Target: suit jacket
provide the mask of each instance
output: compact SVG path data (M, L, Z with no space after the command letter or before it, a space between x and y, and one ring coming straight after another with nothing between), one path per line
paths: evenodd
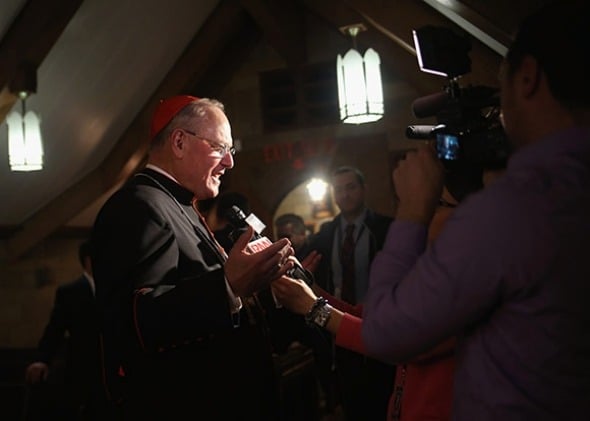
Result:
M97 216L92 234L94 273L104 347L105 367L111 374L118 372L126 416L166 417L171 419L196 412L220 420L238 416L241 412L253 414L258 419L274 419L277 389L267 332L258 307L245 301L238 318L232 317L224 273L224 257L192 206L192 193L156 171L146 169L134 177L107 201Z
M75 389L81 388L87 391L90 386L99 382L98 360L98 337L94 298L90 283L84 275L75 280L59 286L56 290L54 302L50 317L38 344L38 360L50 364L57 358L60 351L65 349L64 359L65 363L65 381Z
M331 221L322 224L319 232L310 237L309 244L309 250L316 250L322 254L322 258L314 274L316 282L324 289L331 294L334 294L334 282L331 264L332 260L334 235L341 223L342 216L340 213ZM391 217L379 214L371 210L368 210L364 223L369 234L369 261L372 261L377 251L382 248L387 232L389 226L393 220Z
M323 382L330 382L332 367L337 367L336 373L337 385L346 418L352 420L385 420L389 398L393 390L395 374L395 367L343 348L332 346L333 337L325 332L316 331L316 336L312 338L315 355L318 362L320 375L324 378ZM322 254L322 258L314 274L316 282L330 294L334 294L334 282L332 268L332 259L333 251L334 236L341 223L342 215L338 215L335 219L322 225L319 232L310 238L310 250L316 250ZM393 218L368 210L364 221L365 227L369 235L369 261L372 261L377 251L382 248L389 226Z

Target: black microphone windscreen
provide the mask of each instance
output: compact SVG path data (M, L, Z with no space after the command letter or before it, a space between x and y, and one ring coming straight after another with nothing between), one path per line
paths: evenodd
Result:
M247 227L246 216L242 210L238 206L234 205L229 209L228 209L225 216L233 226L240 228Z
M424 118L434 116L446 106L449 100L449 96L447 92L441 92L418 98L412 102L412 109L413 113L416 118Z

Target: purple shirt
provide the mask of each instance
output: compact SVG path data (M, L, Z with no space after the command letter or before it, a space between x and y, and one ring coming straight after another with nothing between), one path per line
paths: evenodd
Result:
M519 150L511 157L506 173L484 190L471 196L453 212L436 241L426 250L427 228L407 221L395 221L390 227L385 245L372 262L369 290L364 308L362 334L368 352L396 363L426 350L448 337L458 335L457 364L454 387L453 420L590 420L590 129L568 129Z

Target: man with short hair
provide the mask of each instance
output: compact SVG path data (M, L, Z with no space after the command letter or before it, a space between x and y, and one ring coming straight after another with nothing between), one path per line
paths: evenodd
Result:
M407 154L392 174L399 201L395 220L390 227L384 247L373 260L369 289L363 315L362 338L368 352L389 361L404 361L448 337L458 336L453 396L453 420L586 420L590 413L590 307L590 267L586 262L590 253L590 91L590 62L586 54L589 27L590 6L587 1L553 1L523 21L499 70L503 127L514 148L505 172L479 193L475 193L457 207L432 245L427 247L427 230L443 186L443 169L432 148L425 146Z
M59 286L56 291L50 318L39 341L36 360L27 366L25 376L26 383L31 387L31 398L26 409L28 419L32 420L53 417L65 420L98 420L107 408L103 399L99 367L98 332L95 309L93 272L90 252L90 241L83 241L78 248L78 260L83 272L81 276L75 280ZM53 366L61 357L64 359L64 371L57 382L50 379L58 373L53 372ZM57 412L50 415L50 406Z
M309 238L310 249L321 253L321 259L314 273L317 284L332 295L352 305L363 303L368 285L370 263L378 250L382 247L386 232L393 218L375 212L367 207L365 179L364 175L357 167L343 166L334 170L331 177L331 188L335 202L341 211L332 221L323 223L318 233ZM319 365L322 372L322 381L329 399L339 400L347 420L385 420L389 397L392 392L395 374L395 367L333 345L333 338L326 334L317 341L315 348ZM335 382L335 396L330 395L331 382Z
M309 251L308 242L308 235L307 228L303 219L301 216L293 213L285 213L277 217L275 221L275 235L276 239L285 238L289 239L295 252L295 255L300 261L306 256Z

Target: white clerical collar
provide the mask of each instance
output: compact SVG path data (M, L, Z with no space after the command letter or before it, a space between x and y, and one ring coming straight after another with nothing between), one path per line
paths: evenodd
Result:
M83 271L83 274L88 281L90 285L93 295L95 295L95 283L93 278L87 271Z
M175 179L172 175L167 172L159 167L153 164L147 164L146 167L161 174L174 181L175 183L180 185L179 181Z

